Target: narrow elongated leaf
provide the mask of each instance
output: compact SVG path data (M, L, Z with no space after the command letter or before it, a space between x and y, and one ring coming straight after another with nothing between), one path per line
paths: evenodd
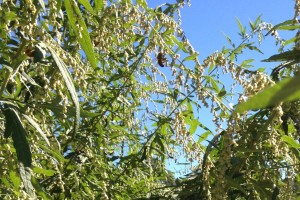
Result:
M44 0L38 0L38 1L40 4L43 10L46 11Z
M40 127L38 123L35 122L32 118L27 115L23 114L23 117L27 119L27 120L40 134L49 146L50 146L50 143L47 137L44 133Z
M278 54L274 55L267 59L261 61L266 62L271 62L288 61L300 61L300 50L291 50L293 51L288 51Z
M288 78L282 81L275 85L264 90L251 98L247 101L241 104L237 105L236 110L236 112L242 112L253 109L257 109L264 108L266 107L275 105L281 102L283 102L292 101L300 98L300 76L297 76L293 78Z
M104 8L104 4L103 0L96 0L95 3L95 10L98 11L102 10Z
M21 164L20 162L20 169L19 167L20 173L20 175L25 189L28 195L33 199L37 199L35 194L34 189L31 182L31 169L29 167L25 167L22 162Z
M287 20L274 26L266 35L266 36L273 32L275 30L281 30L283 26L284 27L289 26L294 26L294 24L296 24L294 20ZM297 30L299 28L298 26Z
M84 6L90 13L94 14L94 11L91 5L88 0L79 0L78 2Z
M13 126L13 119L11 113L12 112L6 109L4 110L3 111L3 112L5 116L5 126L4 137L7 138L11 136L12 134L13 128L12 130Z
M6 123L7 127L4 127L8 130L5 130L5 134L7 134L7 136L12 136L14 148L16 149L17 157L20 163L21 162L26 167L31 167L31 154L29 145L26 138L26 132L23 126L17 113L13 108L7 107L4 111Z
M20 177L16 174L14 170L11 170L9 173L10 180L11 180L14 186L15 190L17 190L18 192L21 182L21 181Z
M54 50L50 47L48 47L54 60L55 60L56 64L58 67L64 80L71 97L72 100L75 107L75 111L74 130L74 135L75 135L79 127L80 116L80 112L79 103L77 95L73 81L71 76L65 64L57 55Z
M34 167L33 170L33 172L40 174L43 174L47 176L52 176L56 173L55 172L54 170L49 170L37 167Z
M194 134L199 124L199 123L198 119L193 119L190 124L189 134L190 133L192 136Z
M194 60L199 54L198 53L194 53L194 54L187 57L183 59L183 62L186 61Z
M244 29L239 19L237 17L236 20L238 24L241 34L242 33L244 32Z
M64 1L65 5L67 14L70 24L74 31L82 48L84 51L88 60L93 68L96 69L98 68L97 60L95 56L95 54L93 50L93 46L90 37L88 30L77 4L72 0L66 0ZM81 28L78 28L78 24L79 26Z
M51 156L57 160L58 162L63 163L67 160L59 153L61 152L54 151L50 149L46 146L45 146L42 144L40 144L39 147L46 152Z
M290 146L297 149L300 149L300 144L296 141L295 140L295 139L289 136L285 135L282 136L283 141L284 141Z
M33 187L34 185L35 190L40 197L44 200L52 200L51 196L45 192L43 188L41 186L38 181L35 177L31 177L32 183Z
M207 139L209 135L211 135L213 134L209 131L207 131L205 132L199 136L198 143L200 143Z

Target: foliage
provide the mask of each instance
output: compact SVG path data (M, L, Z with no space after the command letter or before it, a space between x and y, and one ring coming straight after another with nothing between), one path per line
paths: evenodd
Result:
M299 102L297 70L298 37L285 41L278 38L277 30L298 30L299 26L295 20L289 20L276 26L262 22L260 17L249 23L251 33L237 19L242 41L238 46L226 35L230 47L210 55L200 64L198 54L189 43L180 26L180 8L189 2L181 0L173 4L167 3L151 9L145 0L105 0L15 1L3 1L0 5L0 109L1 176L0 193L3 199L212 199L257 199L296 198L299 181ZM248 51L262 52L253 37L258 34L258 43L262 42L263 31L275 37L282 51L284 46L294 42L295 49L272 56L265 61L283 61L280 65L274 68L270 76L261 69L254 69L252 58L240 62L239 56ZM185 179L175 179L173 173L166 168L168 160L177 160L183 157L192 165L193 172ZM233 93L221 79L220 72L224 72L224 77L232 76L232 84L243 88L236 107L230 108L229 103ZM210 109L216 128L206 126L198 119L205 109ZM246 113L250 109L259 109Z

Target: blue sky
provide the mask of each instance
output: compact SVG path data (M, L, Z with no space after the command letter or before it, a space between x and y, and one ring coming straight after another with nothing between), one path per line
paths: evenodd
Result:
M190 43L194 46L195 50L200 52L199 59L201 61L214 52L218 50L220 51L224 45L229 46L227 41L223 34L224 33L231 38L233 42L239 44L241 41L238 34L239 30L236 19L237 17L244 26L248 26L249 20L254 21L257 17L261 15L261 19L266 22L271 23L275 25L289 19L292 19L294 15L294 0L231 0L227 1L223 0L191 0L191 7L186 6L181 9L182 23L182 27ZM254 59L258 60L254 63L256 68L267 67L268 71L276 66L276 63L264 63L259 61L277 53L278 47L275 46L275 38L269 37L261 44L261 49L264 53L264 55L255 52L243 55L244 59L256 58ZM209 111L199 112L199 120L210 128L214 124L211 122L212 116L209 116ZM177 0L148 0L149 7L154 7L166 3L175 3ZM286 32L278 32L282 39L283 38L290 39L294 33L288 35ZM181 169L184 166L179 166L171 162L170 167L171 171ZM182 176L183 174L176 173L175 177Z
M202 60L207 56L217 50L221 50L223 46L228 44L223 34L224 33L230 37L233 41L240 42L238 34L239 29L236 20L237 17L243 25L248 26L249 20L254 21L257 17L261 15L263 21L271 23L275 25L288 19L292 19L294 14L294 0L231 0L227 1L223 0L190 0L191 4L191 7L186 6L181 9L182 21L182 27L187 37L196 50L200 52L199 58ZM177 0L147 0L149 6L154 7L166 3L175 3ZM274 54L274 48L265 48L265 56L269 56L268 53ZM274 43L274 40L269 41Z
M250 20L254 21L259 15L262 15L262 19L273 24L277 24L288 19L292 19L294 14L294 0L228 0L230 1L214 0L205 1L197 0L191 0L191 7L184 7L182 10L182 27L185 31L187 36L196 49L200 52L200 57L202 58L219 49L220 50L227 42L223 34L224 33L236 41L239 39L237 34L239 30L236 21L237 16L243 25L247 25Z

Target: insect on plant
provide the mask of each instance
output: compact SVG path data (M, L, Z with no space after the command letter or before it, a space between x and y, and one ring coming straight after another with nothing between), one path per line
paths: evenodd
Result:
M160 51L157 56L157 61L160 67L164 67L164 63L168 60L165 58L165 54L164 53Z

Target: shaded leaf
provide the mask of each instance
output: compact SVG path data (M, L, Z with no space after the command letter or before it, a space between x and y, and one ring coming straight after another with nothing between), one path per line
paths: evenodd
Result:
M63 163L66 161L68 160L64 158L63 155L60 154L60 152L57 152L50 149L46 146L42 145L44 144L39 144L39 147L46 152L51 156L57 160L58 162Z
M34 187L36 192L38 195L38 196L42 197L43 200L50 200L52 199L50 195L46 193L42 187L41 186L37 179L35 177L31 177L33 187Z
M74 118L75 116L74 125L74 132L73 130L74 136L78 130L79 126L80 117L80 113L79 102L73 81L71 76L69 72L67 67L64 62L60 59L52 48L48 47L51 53L54 60L55 60L56 64L58 67L64 80L70 94L70 95L75 107L75 113L76 111Z
M7 125L5 132L8 136L12 135L13 143L14 147L16 150L18 161L22 163L26 167L31 167L31 161L32 163L30 148L26 138L26 132L24 128L16 111L9 107L5 109L4 110L6 121L6 125ZM7 121L8 119L9 121L8 123Z
M29 167L25 167L21 162L20 166L19 171L20 169L20 175L25 189L28 194L32 199L36 199L36 197L34 189L31 182L31 169Z
M224 85L218 94L219 99L220 98L226 95L227 91L226 92Z
M26 118L29 123L37 130L49 146L50 146L50 143L47 137L42 130L37 122L36 122L30 117L28 115L22 114L24 118Z
M264 62L271 62L288 61L294 61L292 60L299 61L300 59L300 50L290 50L292 51L288 51L278 54L276 54L268 58L269 59L261 60Z

